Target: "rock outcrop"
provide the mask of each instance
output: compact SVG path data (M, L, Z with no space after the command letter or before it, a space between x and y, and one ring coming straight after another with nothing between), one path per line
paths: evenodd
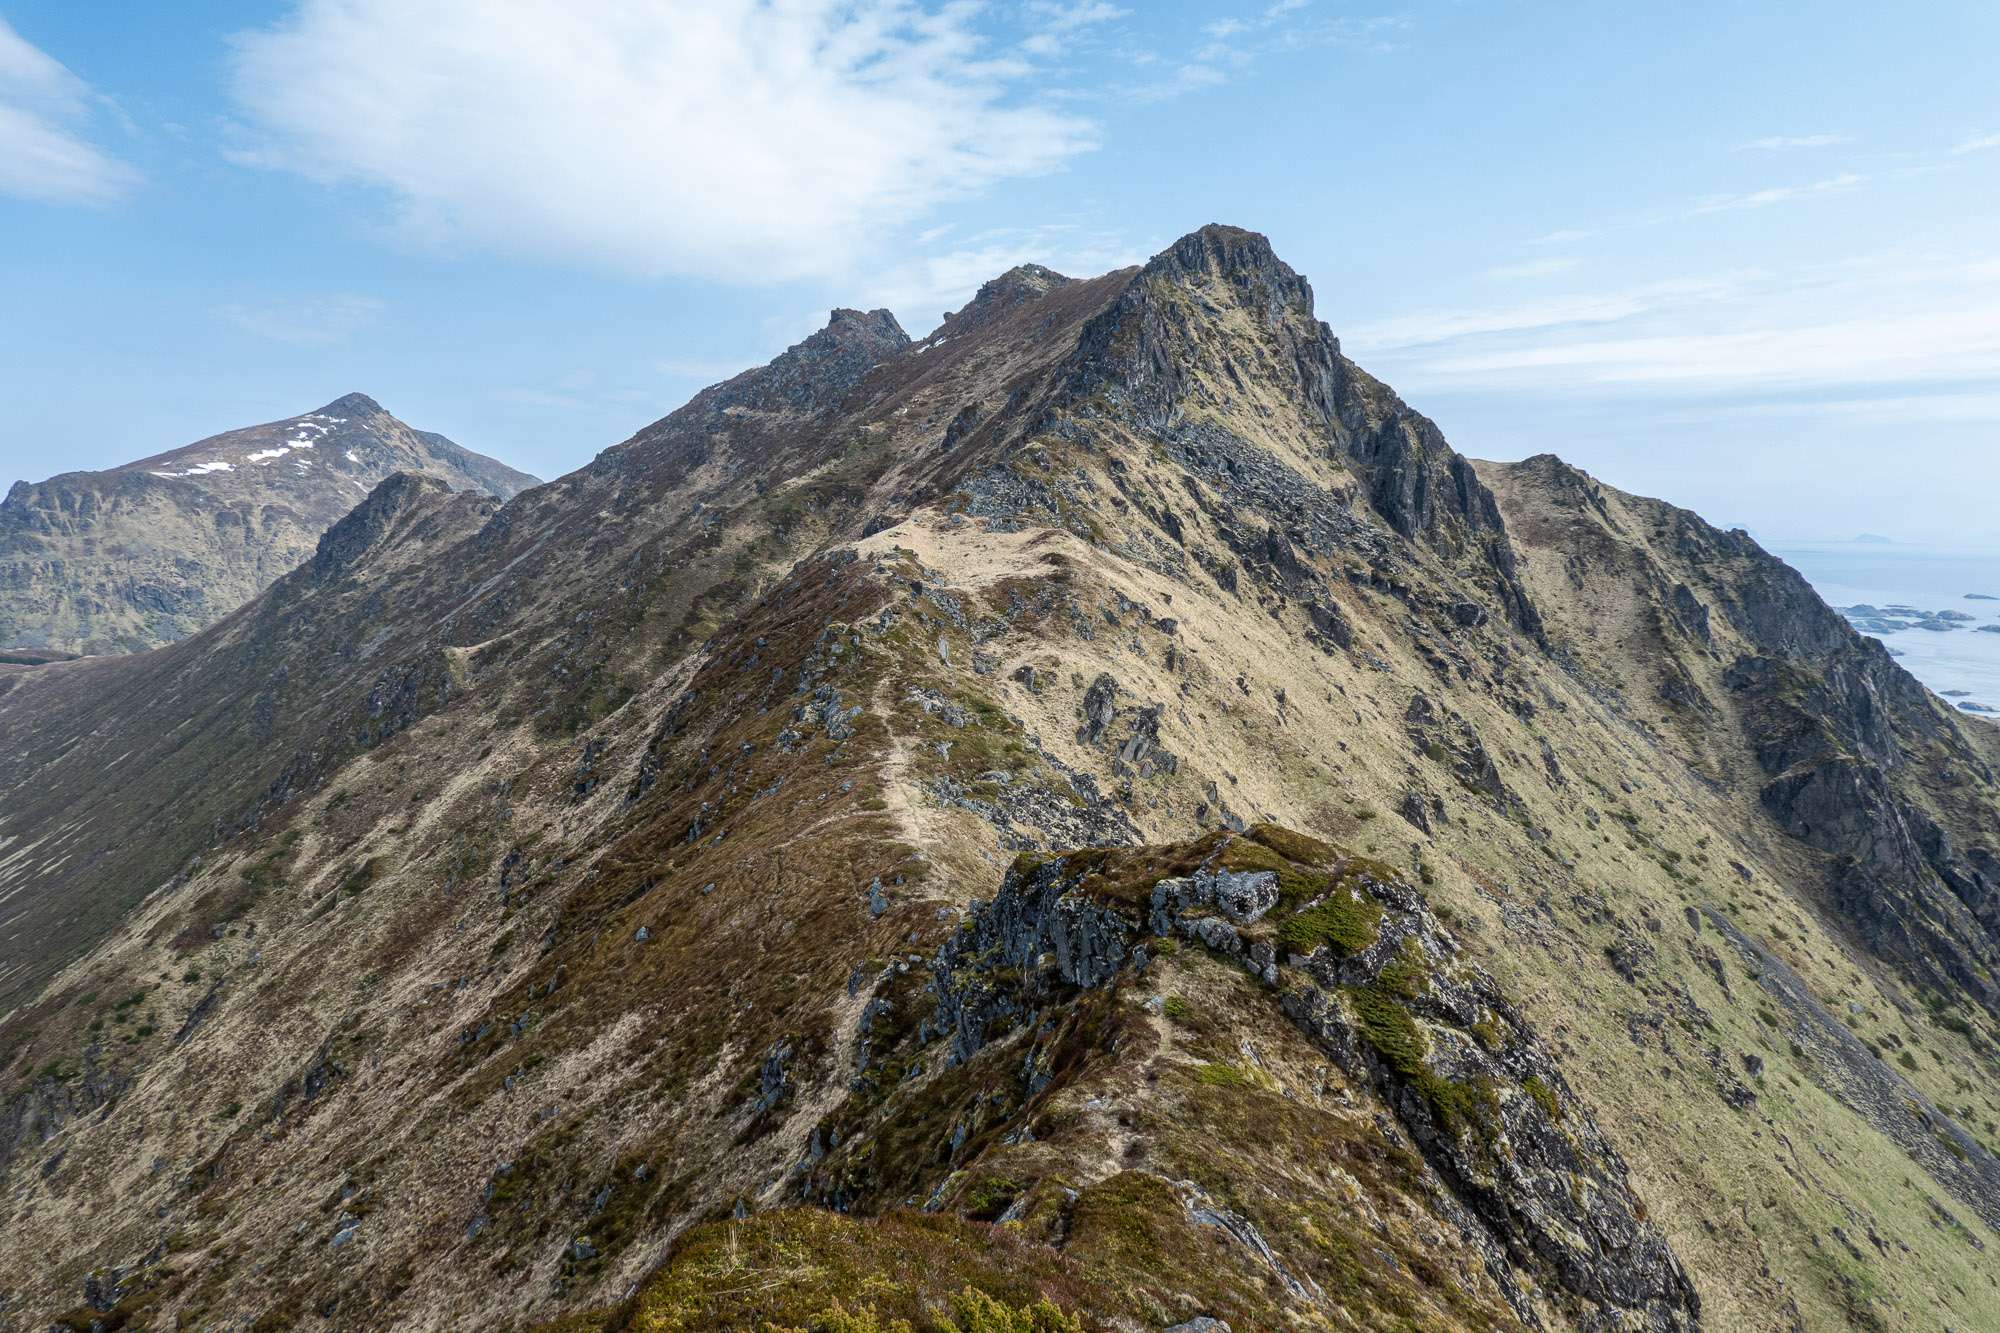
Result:
M1058 1008L1083 992L1136 982L1164 941L1183 941L1241 967L1272 992L1271 1001L1346 1074L1382 1098L1462 1210L1482 1226L1502 1290L1525 1323L1548 1298L1570 1308L1581 1328L1689 1329L1698 1326L1700 1303L1689 1278L1630 1187L1626 1168L1546 1050L1489 976L1471 966L1415 888L1390 871L1284 830L1266 826L1182 848L1089 851L1017 862L1000 889L941 950L936 965L934 1029L946 1036L955 1063L1026 1024L1050 1025ZM1156 866L1192 865L1186 874L1157 877Z

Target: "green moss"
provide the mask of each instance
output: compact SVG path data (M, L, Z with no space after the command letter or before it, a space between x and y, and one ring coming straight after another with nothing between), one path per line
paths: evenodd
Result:
M1413 937L1404 940L1393 960L1381 970L1378 979L1379 984L1404 1000L1415 1000L1427 991L1431 972L1429 960Z
M1196 1077L1204 1086L1217 1087L1240 1088L1251 1086L1251 1081L1245 1073L1231 1064L1224 1062L1209 1062L1198 1067Z
M1378 937L1382 908L1372 898L1351 889L1337 888L1318 906L1297 913L1280 924L1277 932L1280 943L1293 953L1308 954L1325 945L1338 957L1350 957L1368 948Z
M1076 1316L1066 1313L1044 1297L1030 1305L1010 1306L974 1288L968 1287L952 1300L952 1328L957 1333L1083 1333L1083 1326Z
M1424 1061L1428 1048L1427 1040L1411 1015L1392 993L1375 986L1351 988L1347 993L1356 1015L1363 1038L1385 1066L1404 1078L1414 1080L1429 1073Z
M1436 1075L1427 1065L1428 1043L1420 1027L1392 990L1378 985L1351 988L1347 993L1356 1014L1362 1037L1384 1065L1407 1082L1430 1108L1440 1123L1452 1131L1483 1121L1497 1106L1497 1094L1487 1081L1459 1082Z
M1536 1103L1551 1121L1561 1121L1564 1117L1563 1109L1553 1090L1537 1076L1532 1074L1522 1079L1521 1087Z
M1008 1176L984 1176L961 1195L958 1205L966 1215L981 1221L990 1221L1003 1212L1012 1201L1022 1193L1024 1186L1020 1181Z

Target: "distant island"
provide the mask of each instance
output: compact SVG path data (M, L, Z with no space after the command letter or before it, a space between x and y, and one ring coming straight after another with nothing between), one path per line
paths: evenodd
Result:
M1852 539L1854 544L1886 545L1895 543L1893 539L1878 534L1868 533L1862 533Z

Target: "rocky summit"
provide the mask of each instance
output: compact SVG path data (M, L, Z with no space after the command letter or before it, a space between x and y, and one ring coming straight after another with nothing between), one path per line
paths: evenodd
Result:
M1212 225L1137 267L1086 280L1017 268L914 343L887 312L847 311L773 362L710 389L566 478L507 499L404 473L386 478L242 611L154 653L0 666L0 1319L20 1328L1080 1330L2000 1328L2000 730L1936 699L1748 536L1607 486L1553 457L1478 464L1342 351L1307 285L1256 233ZM148 460L139 474L179 485L207 456Z
M65 473L38 483L17 482L0 503L0 649L99 654L141 651L183 638L234 611L312 553L316 539L393 473L416 473L505 501L537 480L432 433L413 430L363 394L350 394L302 416L229 432L106 471Z

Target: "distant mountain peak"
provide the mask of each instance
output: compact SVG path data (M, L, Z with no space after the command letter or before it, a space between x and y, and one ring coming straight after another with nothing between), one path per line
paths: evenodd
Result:
M365 394L350 392L311 412L234 430L102 471L73 473L13 486L0 510L0 645L92 653L131 652L170 643L221 618L312 554L317 539L393 474L423 474L435 484L505 500L537 480L431 433L414 431Z
M350 392L325 405L312 415L349 415L388 414L379 402L366 394L358 392Z

